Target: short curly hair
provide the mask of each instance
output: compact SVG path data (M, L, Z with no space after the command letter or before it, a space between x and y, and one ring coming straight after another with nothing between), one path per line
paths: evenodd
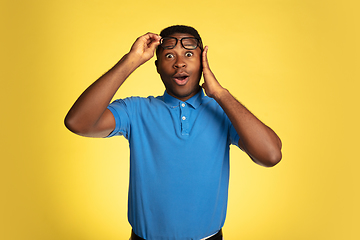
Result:
M173 34L178 33L186 33L191 35L201 40L201 38L198 32L195 28L189 26L181 25L174 25L169 27L168 27L164 29L160 32L160 36L163 37L167 37Z

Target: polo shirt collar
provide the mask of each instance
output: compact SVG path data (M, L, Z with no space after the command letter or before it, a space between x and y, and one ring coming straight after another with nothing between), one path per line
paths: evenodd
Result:
M195 109L200 106L202 102L202 98L204 97L204 93L202 87L199 92L195 95L186 101L185 102L192 106ZM176 107L180 105L178 104L184 102L168 94L166 90L165 89L164 96L164 102L167 104L171 107Z

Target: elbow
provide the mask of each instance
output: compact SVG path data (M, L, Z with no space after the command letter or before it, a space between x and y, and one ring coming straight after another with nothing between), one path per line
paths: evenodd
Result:
M83 135L85 132L83 128L82 124L77 121L74 118L70 117L67 115L64 120L64 124L67 129L72 132L78 135Z
M69 115L67 115L64 120L64 124L66 128L70 131L74 133L76 133L76 125L72 119L67 116Z
M264 166L267 167L272 167L276 165L281 161L282 157L282 155L281 150L277 150L275 151L274 151L270 154L269 155L266 160Z
M272 167L276 165L281 161L282 157L282 153L281 151L282 147L282 143L280 139L278 137L278 144L274 146L273 147L268 153L265 162L266 162L265 167Z
M259 158L255 158L255 157L250 155L251 159L256 163L262 166L270 168L270 167L274 167L276 165L281 161L282 157L282 155L281 150L274 150L269 152L265 155L257 157Z

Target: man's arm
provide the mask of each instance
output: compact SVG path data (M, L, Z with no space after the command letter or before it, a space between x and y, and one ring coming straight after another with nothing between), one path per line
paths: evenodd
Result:
M112 114L107 108L111 100L118 89L132 72L141 65L153 57L155 49L159 44L160 37L158 35L151 33L147 33L137 39L127 54L123 56L119 62L105 74L86 89L77 100L69 111L65 119L65 126L71 131L79 135L90 137L104 137L109 135L115 128L115 120Z
M260 165L268 167L274 166L281 160L282 156L281 150L282 144L280 139L273 130L264 124L231 95L229 91L221 86L210 69L209 66L207 56L208 47L206 46L203 52L202 60L203 62L203 67L204 83L202 86L208 96L213 98L217 101L229 118L236 130L239 136L240 136L239 145L249 156L253 161Z

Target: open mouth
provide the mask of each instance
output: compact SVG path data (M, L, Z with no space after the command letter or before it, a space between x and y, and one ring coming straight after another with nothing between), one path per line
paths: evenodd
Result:
M177 85L181 86L185 85L188 81L189 79L189 75L185 73L177 73L179 74L175 74L173 77L173 79Z

